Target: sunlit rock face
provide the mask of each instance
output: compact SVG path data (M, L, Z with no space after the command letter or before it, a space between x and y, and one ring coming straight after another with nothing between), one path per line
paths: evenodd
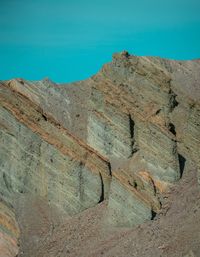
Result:
M15 215L12 208L7 206L5 203L1 201L0 204L0 257L16 257L19 252L19 237L20 233L18 223L17 223Z
M71 215L79 212L87 208L94 206L108 196L108 189L110 181L110 168L108 160L97 153L83 142L73 136L53 118L48 114L44 114L43 109L38 105L31 101L27 96L12 90L12 85L2 85L1 90L1 128L0 138L2 147L0 160L1 168L1 185L0 190L2 199L14 205L15 198L25 194L35 194L46 199L51 204L53 204L62 209Z
M112 62L105 64L99 73L87 80L69 84L56 84L48 79L36 82L19 79L1 82L0 91L0 196L6 202L14 206L16 199L32 196L41 198L49 204L72 216L107 199L108 203L105 221L116 226L135 226L155 217L162 207L160 197L169 187L181 178L186 163L193 163L199 174L200 160L200 92L199 87L200 75L200 61L170 61L159 58L130 56L127 52L114 54Z
M130 126L130 122L129 115L125 113L118 112L113 106L108 103L103 111L95 109L89 113L87 130L88 132L87 143L97 150L103 155L109 157L118 158L122 158L126 159L132 156L133 150L133 139L131 135Z

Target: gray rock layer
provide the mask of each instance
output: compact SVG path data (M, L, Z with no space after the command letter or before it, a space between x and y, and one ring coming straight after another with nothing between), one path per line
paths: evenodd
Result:
M170 185L181 178L186 162L193 162L200 175L200 141L200 92L199 83L200 63L192 61L182 62L165 60L160 58L130 56L126 51L118 54L114 54L112 62L104 65L100 72L88 80L70 84L56 84L47 79L36 82L19 79L1 82L0 87L0 197L9 203L14 204L16 198L32 195L41 197L50 204L72 215L108 199L108 207L106 221L111 224L123 226L134 226L154 217L161 207L160 198Z

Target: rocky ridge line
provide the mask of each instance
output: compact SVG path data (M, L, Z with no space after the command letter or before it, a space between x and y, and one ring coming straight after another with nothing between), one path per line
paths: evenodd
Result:
M0 82L0 138L1 148L0 169L1 173L0 182L0 194L2 199L15 207L16 201L20 202L21 197L29 197L33 195L65 212L69 215L73 215L96 205L108 198L108 205L105 217L105 222L117 226L135 226L155 217L162 207L162 196L170 186L180 179L184 171L185 163L193 163L199 174L200 160L199 144L200 134L199 79L197 75L200 69L200 63L191 61L183 62L164 60L160 58L130 56L126 51L118 54L114 54L112 62L105 65L99 73L88 80L76 83L59 85L47 79L39 82L30 82L22 79ZM192 88L188 97L188 84L183 81L189 82Z

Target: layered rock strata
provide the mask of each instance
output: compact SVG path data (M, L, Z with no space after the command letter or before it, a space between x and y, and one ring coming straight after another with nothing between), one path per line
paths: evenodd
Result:
M100 73L93 77L92 94L92 99L95 103L93 112L88 123L90 133L88 143L100 151L107 156L123 161L124 159L133 158L137 151L137 161L132 164L131 171L127 167L125 173L113 171L113 176L108 208L111 222L117 220L113 223L123 224L132 225L153 217L153 212L159 210L159 200L157 196L167 185L176 181L180 178L180 170L178 156L176 137L172 129L173 124L171 122L170 115L176 107L176 97L171 87L171 78L169 73L165 70L151 62L146 58L139 58L134 56L130 56L126 52L114 55L112 63L105 65ZM144 180L141 174L146 174L147 183L153 184L154 190L154 194L144 198L139 186L137 182L130 184L128 173L132 176L137 176L140 180ZM127 204L127 197L131 191L132 204ZM103 146L110 146L110 152L105 153ZM94 133L101 127L104 133ZM153 208L152 202L158 202L157 208ZM108 108L114 110L115 112L108 112ZM140 208L140 204L143 211L141 216ZM112 122L118 117L118 122ZM116 150L121 151L121 156ZM133 218L129 222L129 216ZM98 97L99 101L93 100ZM94 118L94 109L96 118ZM96 128L94 125L96 120ZM113 140L116 136L117 140Z
M20 235L18 223L17 223L15 215L11 207L8 207L5 203L1 201L0 204L0 257L10 257L17 256L17 255L19 251L19 235Z
M186 162L192 162L198 169L200 165L199 151L200 139L200 83L200 61L170 61L159 58L130 56L126 51L118 54L114 54L112 62L105 64L99 73L87 80L81 82L69 84L56 84L47 79L36 82L19 79L1 82L0 87L0 184L0 192L1 198L10 203L14 204L16 198L29 194L41 197L49 203L72 215L97 204L108 198L108 209L105 219L111 224L123 226L134 226L154 217L161 209L162 194L172 184L181 178Z
M1 173L0 188L1 196L4 200L13 204L14 199L21 194L28 193L35 194L45 198L51 203L66 211L70 214L74 214L82 210L93 206L108 197L108 192L110 180L110 166L108 160L86 145L80 140L74 137L51 116L43 111L38 105L30 100L27 96L20 93L9 84L5 85L1 84L1 93L0 97L1 101L0 117L1 131L0 137L1 143Z

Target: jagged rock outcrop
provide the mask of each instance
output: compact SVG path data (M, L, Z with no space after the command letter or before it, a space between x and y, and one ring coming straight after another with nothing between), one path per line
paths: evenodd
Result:
M6 201L13 204L15 200L20 194L29 193L38 195L47 199L51 203L66 211L70 214L74 214L86 208L92 207L104 199L108 197L108 192L110 180L110 168L108 160L100 155L94 150L72 135L48 113L44 113L43 109L27 96L18 91L15 87L18 83L12 82L5 85L1 84L1 105L0 114L1 132L0 136L1 144L1 172L0 189L1 197Z
M92 112L95 113L97 122L102 124L102 130L107 131L106 136L102 133L95 134L95 126L91 126L91 122L88 123L90 133L88 142L104 154L102 145L109 145L112 150L107 155L113 158L131 158L137 152L137 160L132 163L131 171L126 168L126 173L118 172L119 176L114 170L111 187L111 191L109 199L109 213L118 224L122 223L126 224L125 219L129 225L127 212L132 214L132 224L136 224L141 222L141 220L152 218L152 211L159 211L159 204L157 203L157 209L153 208L152 202L159 202L159 200L156 196L156 192L161 191L166 187L168 183L174 182L180 178L180 169L179 165L176 139L174 134L170 129L170 114L176 106L175 94L171 88L171 81L170 74L165 70L155 65L147 59L130 56L126 53L114 55L112 63L105 65L100 73L93 77L92 96L96 94L101 101L101 107L97 101L92 100L98 104ZM146 173L146 178L149 177L154 187L155 194L147 198L143 197L143 192L135 181L131 186L128 173L131 175L136 174L139 180L143 180L142 171ZM138 204L126 204L126 195L128 187L131 190L132 201L140 202L143 215L138 212L139 208ZM109 117L107 110L108 106L112 106L112 109L119 111L118 116L113 112ZM112 122L117 116L124 117L125 122L121 122L122 119L118 119L118 122ZM110 130L106 130L104 123L109 124L107 120L111 123ZM118 189L117 182L123 187L123 191ZM117 154L116 148L122 155ZM115 135L117 139L113 142ZM119 142L120 137L124 139ZM92 140L89 138L92 133ZM99 115L102 119L97 119ZM117 128L120 127L121 131ZM93 133L91 131L92 127Z
M68 84L56 84L47 79L36 82L19 79L0 82L0 197L5 201L13 205L21 196L25 197L31 195L37 196L71 215L96 205L104 199L108 199L108 206L105 221L118 226L134 226L154 217L162 207L161 201L163 192L171 185L180 179L184 170L185 163L192 163L200 175L200 99L200 61L170 61L159 58L130 56L127 52L114 54L112 62L105 64L99 73L87 80L80 82Z

